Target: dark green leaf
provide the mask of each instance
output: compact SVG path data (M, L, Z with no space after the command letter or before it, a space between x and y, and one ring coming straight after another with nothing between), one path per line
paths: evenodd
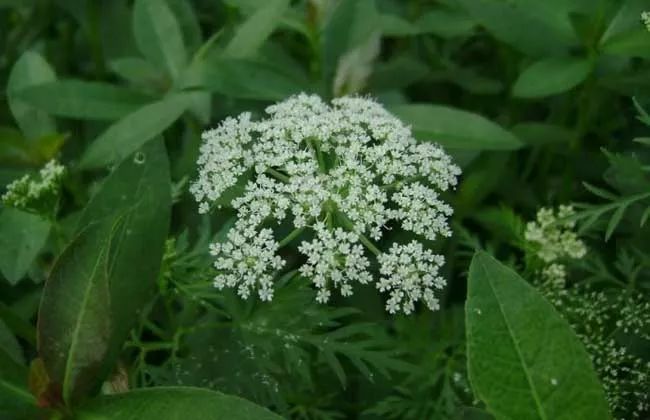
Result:
M143 55L153 63L166 69L171 78L175 80L187 63L187 55L180 27L175 17L165 1L151 0L136 0L133 15L133 29L138 47Z
M10 329L8 328L4 322L0 318L0 351L4 351L6 355L12 359L15 362L21 365L25 363L24 356L20 345Z
M129 89L99 82L89 82L78 80L61 80L28 87L15 92L15 96L26 103L56 116L84 119L106 119L110 120L119 118L136 110L151 100L149 96L144 95Z
M448 148L479 150L511 150L519 148L523 145L513 134L487 119L477 114L440 105L414 104L390 106L390 110L407 124L411 125L414 135L420 140L434 141Z
M24 277L32 263L46 242L50 229L50 223L39 216L11 208L6 208L0 214L0 270L11 284L15 284Z
M57 131L54 121L43 111L29 105L25 103L14 95L15 92L33 85L54 81L56 77L52 68L37 52L27 51L15 62L10 74L7 86L7 100L12 113L24 135L30 139L52 134Z
M60 256L47 281L39 311L38 334L38 348L50 379L61 386L63 398L67 402L93 387L101 370L102 363L108 351L111 327L111 302L109 290L108 259L111 244L117 225L99 224L90 227L79 234Z
M200 388L182 387L160 387L133 391L112 396L104 396L90 402L78 410L76 418L80 420L101 420L105 419L136 420L184 420L188 418L199 420L280 420L281 417L264 408L243 399Z
M466 305L467 349L469 376L476 395L487 405L487 409L498 419L538 420L587 420L610 419L604 394L586 351L568 324L540 294L513 271L484 252L479 252L474 257L470 266L468 292Z
M549 58L538 61L526 69L518 78L513 87L513 95L517 97L526 98L534 98L547 96L566 92L584 81L591 71L591 65L589 60L584 58Z
M249 60L202 60L194 64L184 83L186 88L203 88L215 93L238 98L265 100L281 100L290 95L310 89L302 81L295 78L273 65L264 62Z
M243 24L239 26L234 36L228 44L223 55L233 58L243 58L253 56L260 47L277 27L280 22L281 18L289 6L289 0L267 0L264 5L254 12Z
M47 283L39 315L39 350L52 380L61 385L65 400L69 402L95 388L111 369L124 341L136 318L137 313L148 299L158 274L170 216L170 188L169 167L165 150L161 140L154 140L120 164L104 182L100 189L86 207L78 223L78 237L60 258Z
M159 101L145 106L130 114L113 124L105 131L89 146L81 160L80 165L85 168L95 168L119 161L132 153L144 144L161 133L177 119L179 118L191 103L191 96L183 94L173 94Z

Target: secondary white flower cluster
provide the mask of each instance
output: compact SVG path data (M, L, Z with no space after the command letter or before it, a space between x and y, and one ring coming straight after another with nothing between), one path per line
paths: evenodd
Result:
M385 278L376 284L378 288L391 294L387 310L411 312L417 300L423 300L432 310L438 306L433 291L444 284L437 274L443 260L415 242L403 247L394 245L386 255L372 242L382 240L386 231L402 228L431 241L451 234L447 221L452 213L451 207L442 201L439 194L456 185L460 170L439 146L431 142L417 143L407 126L371 99L360 97L341 97L328 104L315 95L301 94L266 108L266 118L254 120L249 113L227 119L216 128L205 132L198 162L199 174L191 189L203 213L228 202L237 211L238 221L229 244L215 245L213 252L217 257L217 287L237 287L240 295L246 298L252 289L257 289L264 299L271 299L273 274L283 265L274 256L276 251L299 237L313 235L313 240L299 245L298 250L307 258L300 270L303 276L311 278L318 290L317 298L321 303L329 300L332 288L338 288L344 296L352 295L352 283L372 283L370 252L376 257ZM253 262L242 263L243 242L250 259L256 253L261 256ZM273 232L285 231L292 230L289 236L278 241ZM398 266L408 262L412 267L406 271Z
M1 198L4 205L24 210L38 212L52 210L47 208L58 198L59 187L62 179L65 173L65 167L54 160L51 160L40 170L37 176L25 175L9 184L5 193Z
M641 19L644 24L646 27L646 28L650 33L650 12L646 11L645 11L641 13Z
M584 243L579 239L574 231L575 223L571 218L575 213L571 206L560 205L556 213L553 209L545 208L540 209L537 214L536 221L530 222L526 225L526 229L524 235L526 241L535 247L536 255L542 260L547 263L553 262L559 259L566 258L578 259L583 257L586 253L586 248Z
M441 289L446 285L446 281L438 275L439 269L444 262L444 258L424 249L421 243L414 241L404 245L393 244L389 252L378 257L382 277L377 285L381 292L390 292L386 307L389 313L394 313L400 310L407 314L414 311L414 303L422 299L430 310L439 310L439 303L435 295L434 289Z

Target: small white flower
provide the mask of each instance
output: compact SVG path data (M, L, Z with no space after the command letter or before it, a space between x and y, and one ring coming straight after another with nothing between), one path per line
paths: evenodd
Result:
M423 248L421 243L414 241L406 245L393 244L388 253L382 254L378 257L381 278L376 287L382 292L388 292L390 296L386 305L387 312L394 313L401 310L406 314L414 312L414 303L422 299L430 310L439 310L439 302L435 295L434 289L441 289L446 285L446 281L437 273L444 262L443 257Z

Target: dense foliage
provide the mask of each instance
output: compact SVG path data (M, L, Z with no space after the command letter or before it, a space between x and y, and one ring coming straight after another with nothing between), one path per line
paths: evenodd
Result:
M0 391L0 418L231 419L650 419L650 13L646 0L0 0Z

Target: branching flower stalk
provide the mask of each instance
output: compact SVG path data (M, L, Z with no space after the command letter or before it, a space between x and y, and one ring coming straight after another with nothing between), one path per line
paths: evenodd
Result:
M266 108L266 118L254 121L249 113L225 120L216 128L205 132L198 162L199 176L190 188L198 203L200 213L207 213L229 189L238 184L243 186L244 192L230 202L239 216L225 243L214 243L211 248L217 271L214 286L235 288L242 298L246 298L254 291L265 301L272 300L274 279L286 263L277 253L279 248L291 245L299 238L303 238L296 248L306 260L299 270L303 277L311 279L318 292L317 300L324 303L329 301L332 289L338 289L343 296L352 295L354 283L365 284L374 283L379 290L389 294L387 309L390 313L414 311L416 301L423 301L432 311L439 307L435 291L444 287L446 281L438 274L445 258L432 252L416 239L405 244L393 243L386 252L378 244L388 230L408 231L418 238L433 240L452 235L447 221L454 210L440 198L440 193L456 186L460 170L439 146L431 142L417 143L409 128L371 99L356 97L337 98L329 106L317 96L301 94ZM288 224L292 233L283 238L277 238L275 233ZM377 263L380 279L374 279L371 269Z

